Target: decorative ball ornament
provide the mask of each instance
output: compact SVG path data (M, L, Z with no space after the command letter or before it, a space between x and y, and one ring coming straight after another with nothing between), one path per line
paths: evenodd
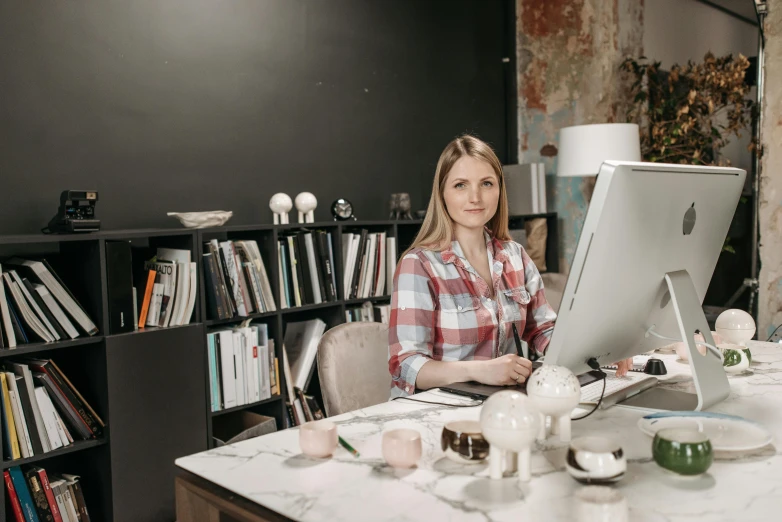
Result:
M290 197L284 193L276 193L270 200L269 206L274 214L274 224L289 224L288 213L293 207L293 203Z
M581 395L580 383L575 375L567 367L545 364L531 374L527 384L527 395L541 416L540 428L538 439L542 440L546 438L546 418L551 416L552 433L558 433L562 442L569 442L571 438L571 412L579 403Z
M298 223L314 223L314 210L317 206L317 200L313 194L308 192L300 192L295 199L295 205L298 211Z
M715 329L725 343L745 346L746 342L752 339L756 331L756 325L752 316L745 311L738 309L730 309L721 313L718 317L715 324Z
M351 219L356 220L356 218L353 214L353 207L351 202L344 198L339 198L332 203L331 208L331 212L333 216L335 221L342 221Z
M531 448L539 431L540 413L523 393L513 390L504 390L493 394L483 404L480 416L480 425L483 436L490 444L490 475L492 479L501 479L503 474L503 465L510 469L514 468L512 461L517 459L519 482L528 482L531 478Z

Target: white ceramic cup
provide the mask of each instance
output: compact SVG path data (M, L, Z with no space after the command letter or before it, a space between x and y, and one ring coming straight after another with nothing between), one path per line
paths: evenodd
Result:
M330 457L333 453L338 443L338 438L337 427L333 422L324 420L306 422L299 427L299 444L302 452L311 457L322 458Z
M574 519L578 522L628 522L629 518L628 504L623 494L612 487L591 485L583 487L576 492L573 498L574 508Z
M616 441L604 437L590 436L576 439L571 442L568 449L566 460L566 469L571 476L578 481L585 484L608 484L619 481L625 474L627 466L626 461L622 447Z
M410 468L416 465L422 454L422 442L420 433L412 429L393 429L383 433L382 438L382 453L385 460L390 466L397 468Z

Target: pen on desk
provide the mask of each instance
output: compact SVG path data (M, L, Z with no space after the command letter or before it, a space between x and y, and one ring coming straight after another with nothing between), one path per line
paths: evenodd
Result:
M351 445L340 436L338 436L338 440L339 442L342 446L356 457L360 456L359 452L354 449Z

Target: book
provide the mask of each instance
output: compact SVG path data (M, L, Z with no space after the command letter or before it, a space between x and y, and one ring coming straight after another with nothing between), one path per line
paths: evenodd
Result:
M90 337L98 333L98 328L84 310L79 302L53 269L46 259L37 260L26 260L18 258L12 258L6 262L12 266L23 267L28 271L28 274L34 277L36 282L44 284L65 310Z
M23 404L26 408L26 412L32 414L28 418L28 426L34 430L34 448L37 453L45 453L52 449L40 409L35 395L33 379L28 366L17 362L11 362L10 365L15 375L21 379L18 384L21 389Z
M317 318L305 321L288 323L284 337L285 352L290 359L289 363L292 380L292 386L306 390L317 352L318 343L326 328L326 323Z
M146 326L149 309L151 305L153 292L155 283L156 273L154 270L147 270L147 279L144 296L138 322L139 328L143 328Z
M13 413L13 407L10 395L10 389L8 385L7 377L5 372L0 372L0 392L2 393L3 409L3 432L4 444L7 440L7 446L10 446L10 452L6 452L5 455L9 456L13 459L20 459L22 456L16 423L16 419Z
M60 306L48 290L45 285L38 283L32 285L34 290L38 295L67 336L73 339L77 338L79 334L72 322L68 318Z
M16 338L6 297L5 288L2 281L0 281L0 320L3 326L2 331L3 337L4 335L6 347L13 348L16 346ZM2 271L2 265L0 265L0 274Z
M42 468L33 465L30 470L37 474L39 480L48 504L51 514L51 519L54 522L63 522L63 519L51 488L47 472Z
M79 522L90 522L90 517L87 508L81 485L80 477L77 475L67 474L63 473L62 476L68 486L79 518Z
M9 389L9 396L11 403L11 407L15 421L15 425L22 458L34 457L34 451L28 428L26 412L23 407L21 399L19 396L18 379L12 372L4 372Z
M54 522L54 518L44 489L40 481L40 478L37 472L33 469L29 469L24 472L32 501L39 518L43 522Z
M539 213L539 184L537 164L531 163L525 163L523 164L503 165L503 171L506 187L509 214L513 216L535 214Z
M8 470L4 470L3 473L6 490L7 494L7 498L11 507L11 512L13 513L15 522L25 522L25 519L20 501L14 485Z
M40 520L23 474L19 466L13 466L8 469L13 485L21 506L26 522L39 522Z

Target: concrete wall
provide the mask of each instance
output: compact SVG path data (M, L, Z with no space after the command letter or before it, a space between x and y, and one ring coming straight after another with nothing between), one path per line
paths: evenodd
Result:
M517 47L519 102L519 162L545 161L549 191L549 206L558 212L560 227L560 271L567 273L584 219L593 178L556 178L557 131L564 126L590 123L623 122L627 100L620 96L618 66L627 55L640 56L642 48L643 23L643 0L517 0Z
M782 322L782 0L768 0L768 15L764 25L764 32L766 40L765 77L763 124L761 132L763 149L760 202L760 252L761 268L759 276L758 338L764 340L770 335L772 330Z

